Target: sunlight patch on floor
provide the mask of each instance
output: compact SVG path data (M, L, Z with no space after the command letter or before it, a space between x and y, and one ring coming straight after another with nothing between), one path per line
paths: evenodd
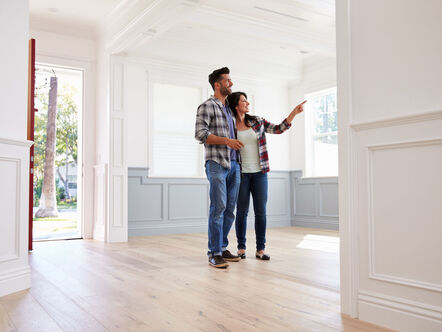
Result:
M326 236L307 234L303 239L298 245L297 248L309 249L314 250L333 253L339 253L339 237L330 236Z

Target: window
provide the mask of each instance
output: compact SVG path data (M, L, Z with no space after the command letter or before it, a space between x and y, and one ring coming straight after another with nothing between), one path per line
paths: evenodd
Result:
M195 121L197 108L202 102L202 89L193 87L181 86L167 84L153 83L153 144L151 145L153 149L153 156L151 173L153 176L194 177L203 176L203 147L194 139Z
M304 99L308 100L306 112L306 176L338 176L338 155L337 122L337 97L336 88L329 89L306 95Z

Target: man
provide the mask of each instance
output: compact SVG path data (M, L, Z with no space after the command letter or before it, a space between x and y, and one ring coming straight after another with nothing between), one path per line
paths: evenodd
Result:
M205 146L205 168L210 187L210 207L208 223L208 248L209 264L217 268L226 268L229 264L225 261L240 262L240 257L232 254L227 250L228 242L228 234L234 220L233 212L236 204L240 182L240 156L237 151L243 146L242 142L236 139L236 131L235 120L226 102L226 97L232 93L231 88L233 84L230 78L228 67L223 67L212 72L208 77L215 94L198 107L196 118L195 137L199 142Z

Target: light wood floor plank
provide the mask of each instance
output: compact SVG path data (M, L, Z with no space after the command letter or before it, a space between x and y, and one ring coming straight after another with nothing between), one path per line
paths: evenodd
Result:
M0 331L9 332L16 332L17 330L4 307L4 306L1 302L0 304Z
M267 263L254 258L254 233L248 233L247 259L230 263L229 269L221 270L210 267L206 256L207 234L203 233L129 238L129 243L111 244L87 240L36 243L30 261L33 273L33 286L31 290L0 298L0 322L6 331L29 331L35 327L53 331L205 331L209 332L218 331L246 332L251 331L360 331L371 332L388 330L340 315L338 232L325 230L289 227L267 230L267 251L272 257ZM28 322L30 317L34 317L38 313L47 318L46 326ZM236 240L233 229L229 238L231 252L236 252ZM23 313L29 310L29 317Z
M22 291L0 298L0 301L3 305L12 321L12 322L19 332L33 332L38 331L57 332L62 330L55 321L40 305L32 296L28 291Z

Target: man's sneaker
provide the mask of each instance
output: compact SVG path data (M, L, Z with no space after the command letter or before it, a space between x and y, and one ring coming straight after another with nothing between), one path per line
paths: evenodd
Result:
M224 258L224 260L232 262L237 262L241 260L241 257L236 255L231 254L229 250L226 250L222 252L222 258Z
M226 268L228 267L228 263L226 262L222 256L216 255L218 256L209 257L209 264L214 267L219 268Z

